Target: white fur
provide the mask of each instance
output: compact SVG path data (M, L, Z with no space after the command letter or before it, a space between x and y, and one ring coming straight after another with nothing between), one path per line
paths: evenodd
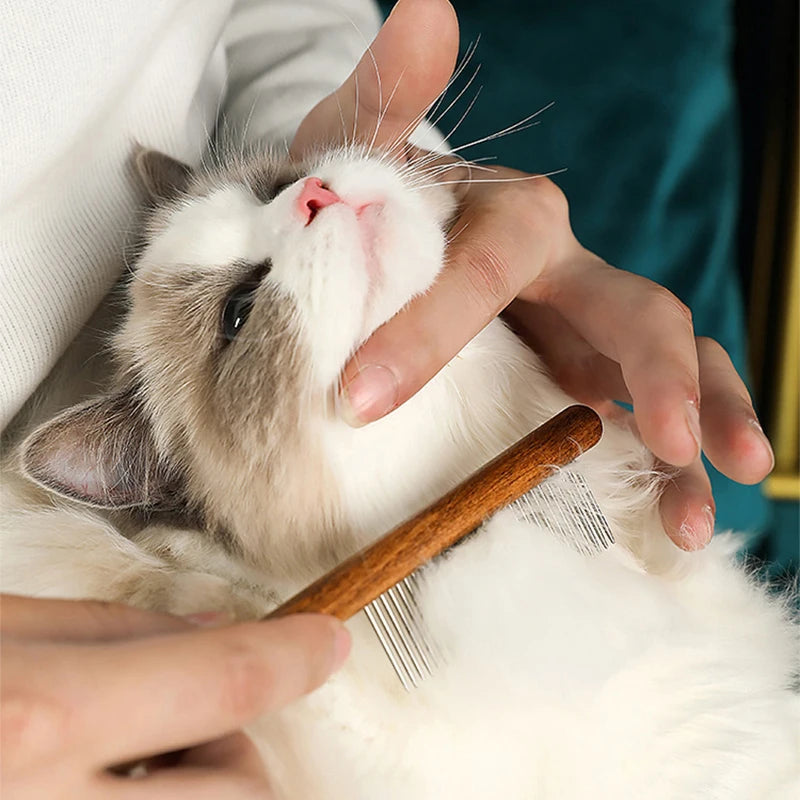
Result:
M413 694L404 694L361 615L351 622L355 645L349 663L318 692L253 727L279 796L307 800L430 798L532 800L586 798L707 798L754 800L791 797L800 786L800 715L792 684L797 671L797 630L780 599L772 598L735 563L736 540L719 536L703 553L681 553L667 540L659 520L652 458L629 430L609 424L602 443L577 462L618 538L611 550L593 557L578 555L541 528L501 512L474 537L426 568L420 600L427 626L447 653L447 664ZM385 166L336 155L310 171L355 204L380 201L383 209L375 243L383 279L371 287L355 217L346 206L325 208L307 229L292 212L296 183L265 208L238 187L227 187L180 207L144 253L140 273L189 264L215 269L236 259L274 258L272 279L297 300L319 383L333 385L346 358L368 333L436 279L444 244L440 226L451 210L438 191L408 188ZM346 522L363 544L425 505L522 435L569 403L534 358L499 322L492 323L418 395L382 421L358 430L327 416L313 422L336 479ZM243 567L194 534L150 528L125 538L107 522L85 511L60 507L7 514L3 539L3 588L48 595L118 597L117 577L139 580L175 611L208 609L210 596L224 609L266 611L292 582L291 576L270 574L269 565Z

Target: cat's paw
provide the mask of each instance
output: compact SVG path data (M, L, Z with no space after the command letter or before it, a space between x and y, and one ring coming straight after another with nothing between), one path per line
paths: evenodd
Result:
M168 566L168 570L158 581L150 581L134 588L136 593L129 602L155 610L180 615L209 611L226 613L236 620L255 619L262 617L275 605L275 599L263 586L265 579L258 573L254 573L210 539L200 536L197 532L153 524L133 536L136 546Z
M174 572L165 581L147 582L135 588L126 601L139 607L180 616L210 611L228 614L232 620L256 619L265 615L271 605L264 598L219 576L197 572Z

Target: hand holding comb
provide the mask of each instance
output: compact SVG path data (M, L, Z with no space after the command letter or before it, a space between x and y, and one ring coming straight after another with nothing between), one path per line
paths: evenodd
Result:
M548 508L565 500L563 486L549 486L548 478L600 441L603 423L590 407L570 406L499 455L435 503L351 557L275 609L268 618L303 612L327 613L345 621L366 606L367 615L405 687L430 673L434 648L426 643L414 602L413 572L473 531L492 514L513 502L524 517L539 519L562 538L579 536L583 541L574 544L590 552L608 547L614 539L589 490L577 475L569 474L567 491L569 518L565 518L562 507L557 519L549 519Z

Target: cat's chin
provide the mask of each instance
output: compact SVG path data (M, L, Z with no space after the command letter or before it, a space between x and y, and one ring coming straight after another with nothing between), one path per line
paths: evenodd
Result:
M365 303L368 312L377 292L384 280L384 274L381 262L377 252L377 240L379 233L381 217L384 209L384 204L380 202L372 202L358 208L356 212L364 257L368 283L367 297Z

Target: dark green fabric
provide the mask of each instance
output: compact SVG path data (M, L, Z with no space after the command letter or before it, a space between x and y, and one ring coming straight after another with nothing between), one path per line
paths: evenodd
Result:
M553 101L554 107L540 115L536 127L461 151L466 158L496 157L499 163L534 172L568 171L553 178L569 197L573 227L583 244L617 266L647 276L669 288L692 308L698 333L716 338L727 349L741 374L746 374L743 314L734 252L739 172L738 142L731 71L732 10L726 0L639 0L543 2L539 0L454 0L461 24L462 50L480 35L479 47L472 64L482 66L475 84L484 86L480 98L450 140L456 146L500 130ZM711 470L719 527L758 532L766 527L769 508L758 487L741 487ZM446 134L467 106L463 100L439 125Z

